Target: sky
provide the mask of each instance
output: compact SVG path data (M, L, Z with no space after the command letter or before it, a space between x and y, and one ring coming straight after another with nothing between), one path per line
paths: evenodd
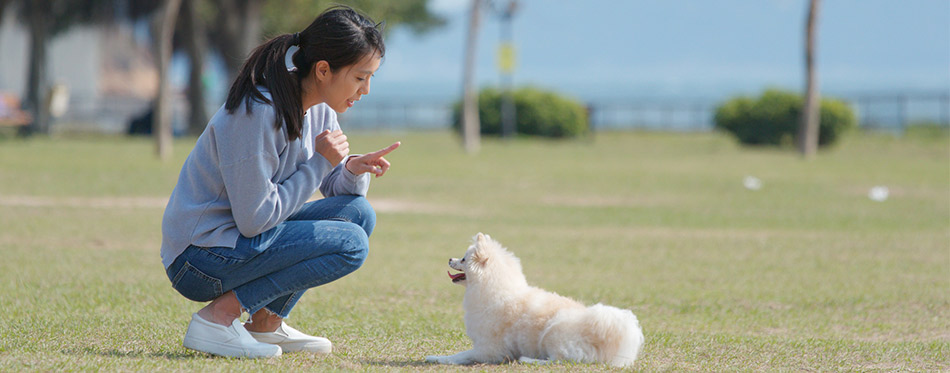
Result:
M513 79L516 86L531 85L552 89L584 100L621 100L632 97L718 98L738 94L756 94L769 87L802 90L804 83L803 42L807 0L522 0L512 25L517 58ZM831 94L889 93L905 91L950 91L950 0L825 0L822 4L818 26L817 63L822 91ZM469 0L430 0L430 9L448 19L445 26L418 36L404 27L391 30L387 38L387 54L372 83L373 95L382 99L407 98L449 101L460 96L465 33L467 28ZM488 9L483 14L477 54L476 80L480 86L497 86L500 80L495 61L500 27L498 17Z

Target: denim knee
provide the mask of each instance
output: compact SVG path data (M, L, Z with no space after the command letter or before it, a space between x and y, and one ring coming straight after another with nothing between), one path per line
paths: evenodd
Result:
M359 212L360 221L352 221L361 227L367 236L370 236L375 226L376 220L376 214L374 209L365 197L358 197L351 201L350 205L358 210Z
M351 265L353 271L361 267L368 255L369 247L368 234L362 229L357 229L355 226L349 240L346 240L342 249L342 253L346 258L347 263Z

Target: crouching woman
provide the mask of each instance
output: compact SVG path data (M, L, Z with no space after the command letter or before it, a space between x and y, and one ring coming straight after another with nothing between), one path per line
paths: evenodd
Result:
M274 357L286 352L330 353L332 345L326 338L311 336L288 326L285 319L306 290L334 281L358 269L368 254L368 239L375 226L375 212L365 198L371 175L382 176L391 166L383 156L399 146L399 142L369 155L349 155L349 145L335 118L370 92L370 79L379 66L385 49L378 25L350 8L339 6L323 12L301 33L281 35L266 42L254 50L231 85L225 105L214 115L185 162L163 216L161 257L172 286L189 300L210 303L192 315L182 344L187 348L216 355L235 357ZM291 45L299 48L292 56L294 68L288 69L284 59ZM308 199L318 190L326 197L307 203ZM251 315L245 324L238 321L243 311Z

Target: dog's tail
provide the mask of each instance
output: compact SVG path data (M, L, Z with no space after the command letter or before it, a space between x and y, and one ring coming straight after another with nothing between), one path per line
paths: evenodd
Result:
M628 366L634 363L644 342L644 338L636 316L630 311L600 304L585 308L574 308L560 311L550 320L539 338L539 348L547 358L554 360L569 360L586 363L597 362L606 363L618 367Z
M598 349L600 361L619 367L628 366L634 363L644 343L644 337L637 317L629 310L598 304L588 307L589 317L585 318L588 324L589 337L592 342L600 345Z

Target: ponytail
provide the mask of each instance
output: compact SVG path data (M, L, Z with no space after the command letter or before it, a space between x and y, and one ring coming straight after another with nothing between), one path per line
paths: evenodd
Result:
M243 101L248 115L252 113L252 101L273 105L275 113L275 129L279 130L285 122L288 140L292 141L301 137L301 133L303 118L300 81L297 75L288 71L285 61L285 56L289 48L295 41L295 34L285 34L274 38L255 48L243 66L229 90L225 106L228 113L233 114ZM269 91L271 96L270 100L260 92L258 86L263 86Z
M255 49L245 63L229 90L225 108L231 115L244 102L248 114L252 113L251 102L255 101L272 105L275 110L275 127L278 131L285 123L289 141L301 138L303 117L301 79L308 75L316 62L325 60L333 71L358 62L360 58L377 53L381 59L386 52L381 33L381 24L374 23L371 19L346 6L337 5L324 10L303 32L283 35L271 39ZM297 71L293 72L288 71L285 60L288 50L292 45L300 48L290 57ZM271 94L270 100L261 93L257 86L264 86Z

